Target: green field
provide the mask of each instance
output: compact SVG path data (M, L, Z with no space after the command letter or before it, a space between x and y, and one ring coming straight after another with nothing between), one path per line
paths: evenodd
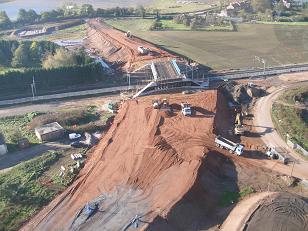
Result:
M308 86L286 91L278 100L274 103L272 111L272 115L275 126L282 137L286 138L287 133L292 141L301 145L304 149L308 150L308 110L303 106L308 100ZM300 98L303 100L295 101L295 96Z
M267 21L259 21L256 23L261 24L266 24L271 25L269 24L276 25L280 25L295 26L308 26L308 22L283 22Z
M143 20L139 25L138 21L128 23L119 21L113 26L132 31L136 35L144 39L154 43L160 46L190 58L202 64L210 67L214 69L233 69L257 67L261 67L262 64L254 62L254 57L257 56L264 58L268 66L277 66L286 64L301 63L308 62L308 26L293 26L257 24L239 24L237 32L198 31L151 31L139 30L141 24L146 27Z
M156 0L155 3L150 6L150 10L156 9L160 10L161 13L180 13L189 12L202 11L210 8L211 7L209 4L205 3L195 3L189 4L177 3L177 1L175 0Z
M52 34L35 37L35 40L45 40L49 41L66 40L72 40L83 39L86 35L86 26L87 25L84 24L80 25L72 27L66 29L53 32Z

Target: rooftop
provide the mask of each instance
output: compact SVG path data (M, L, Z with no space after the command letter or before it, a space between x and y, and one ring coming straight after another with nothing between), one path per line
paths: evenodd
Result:
M47 134L53 132L61 130L65 130L64 129L58 122L54 122L52 123L43 125L43 126L36 128L35 127L35 131L39 133L41 135Z

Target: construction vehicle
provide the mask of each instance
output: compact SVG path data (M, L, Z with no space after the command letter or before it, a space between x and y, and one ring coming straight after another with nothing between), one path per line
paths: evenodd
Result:
M149 49L142 46L138 46L138 53L141 55L147 55L149 53Z
M278 160L285 164L289 163L288 162L288 158L286 156L286 151L283 150L279 148L269 147L268 147L266 151L266 156L267 154L268 158L275 160Z
M161 104L160 100L156 99L152 101L153 108L156 109L160 109L161 105Z
M162 101L160 108L161 110L166 111L171 111L172 110L170 104L169 106L169 102L168 99L164 98Z
M117 113L119 108L117 103L108 103L107 108L109 112L113 113Z
M130 31L127 31L125 34L126 37L128 38L132 38L132 35Z
M191 105L190 104L181 102L182 112L182 113L184 116L188 116L192 115Z
M237 113L236 115L234 127L234 134L237 135L244 135L245 129L244 131L244 127L242 123L242 119L243 117L241 113Z
M229 150L230 153L234 153L240 156L243 153L244 145L243 145L239 143L235 143L219 135L215 138L215 140L216 146L221 148Z

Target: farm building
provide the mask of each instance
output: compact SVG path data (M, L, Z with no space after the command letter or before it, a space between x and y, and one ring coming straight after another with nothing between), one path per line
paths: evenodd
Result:
M64 135L65 130L64 129L59 123L55 122L54 123L46 124L40 127L36 128L35 129L35 133L38 138L41 142L48 141L53 141L62 138Z
M5 142L5 140L2 134L0 132L0 155L5 155L8 151L7 146Z

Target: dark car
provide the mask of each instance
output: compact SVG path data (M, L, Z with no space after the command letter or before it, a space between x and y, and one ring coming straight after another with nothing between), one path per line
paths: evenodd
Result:
M71 147L78 148L88 147L88 145L79 141L74 141L76 142L72 142L70 145Z

